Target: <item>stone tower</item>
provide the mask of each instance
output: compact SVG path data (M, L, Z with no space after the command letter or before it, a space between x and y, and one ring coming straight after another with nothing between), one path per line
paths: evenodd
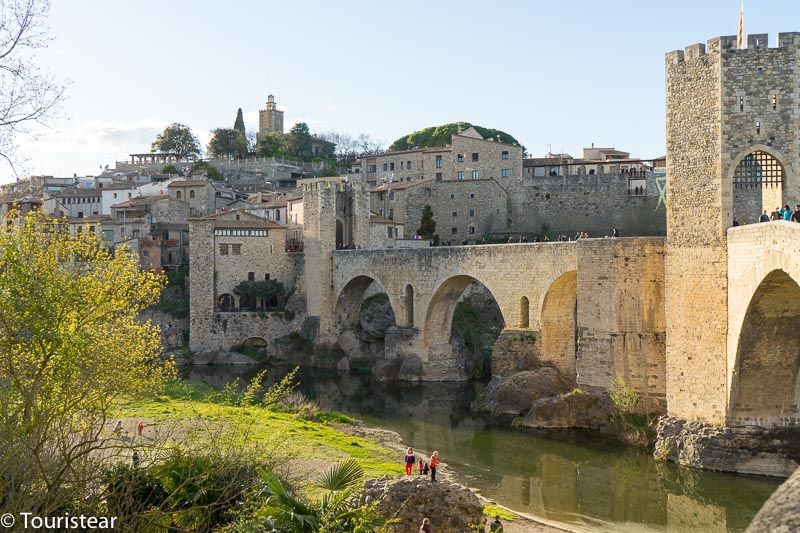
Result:
M259 111L259 129L257 137L273 132L283 134L284 130L284 112L277 109L274 96L270 94L267 99L266 108Z
M735 219L740 223L756 222L763 209L772 212L777 205L800 203L800 183L797 172L800 162L800 38L800 33L781 33L776 48L768 48L767 34L749 35L747 49L736 49L736 36L720 37L666 54L667 142L668 198L666 260L667 380L666 389L669 414L682 419L725 423L727 410L728 251L726 234Z
M331 344L335 341L334 332L334 308L335 304L333 292L333 255L336 245L336 206L337 194L341 188L341 178L316 178L299 181L303 194L303 206L304 280L306 291L307 312L310 327L305 329L314 331L313 336L320 345Z

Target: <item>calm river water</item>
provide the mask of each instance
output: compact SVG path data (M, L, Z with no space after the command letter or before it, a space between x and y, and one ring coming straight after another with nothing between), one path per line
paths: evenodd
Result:
M458 480L511 509L565 525L573 529L592 531L687 531L708 532L743 531L763 503L780 483L779 479L704 472L657 462L645 451L629 447L590 432L568 431L534 432L493 427L490 420L473 414L471 406L485 385L477 383L377 384L364 375L305 369L300 374L301 390L326 408L341 411L362 419L370 426L398 431L405 443L427 453L438 448L443 461ZM183 373L189 379L221 386L237 377L249 379L259 370L252 367L189 367ZM279 379L286 371L275 369L268 381Z

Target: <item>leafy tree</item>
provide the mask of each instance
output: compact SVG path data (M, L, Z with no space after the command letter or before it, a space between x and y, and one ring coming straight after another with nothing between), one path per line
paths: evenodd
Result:
M87 495L100 473L105 453L114 447L105 431L108 418L121 401L153 393L173 374L173 365L160 363L161 342L159 329L148 321L141 321L140 312L157 301L165 278L139 269L137 256L122 247L112 254L88 228L73 236L49 216L36 211L23 218L12 211L6 231L0 233L0 371L0 475L4 513L36 510L44 515L59 513Z
M233 129L240 132L246 136L246 131L245 124L243 118L243 113L241 107L237 111L237 115L234 124Z
M170 164L170 165L165 166L162 170L162 174L177 174L179 173L176 167L175 166Z
M436 227L436 223L433 217L433 212L431 206L426 204L423 209L419 228L417 230L417 234L421 236L425 239L430 239L434 237Z
M473 125L467 122L458 122L425 128L402 137L393 142L390 146L388 150L405 150L417 147L442 147L451 142L452 135L469 128L473 127L485 138L492 138L509 145L520 146L519 142L511 135L499 130Z
M200 142L188 126L178 123L173 123L166 127L164 131L157 136L151 147L151 151L165 153L175 155L180 159L193 158L199 156L201 152Z
M262 299L265 303L277 298L278 306L282 304L281 300L284 294L284 287L282 283L275 280L270 279L268 280L246 280L241 282L234 287L234 294L240 297L241 300L253 302L253 307L255 307L255 303L258 299Z
M16 165L17 134L28 132L30 127L37 124L49 124L58 114L66 86L55 81L36 65L35 50L46 47L49 40L46 20L50 3L46 0L7 0L0 3L0 157L9 164L13 172L17 174Z
M208 178L213 181L218 181L222 179L221 175L217 168L204 161L198 161L193 164L193 170L202 170L206 171Z
M236 129L216 128L212 133L207 149L209 156L215 158L242 158L247 156L248 149L246 136L243 132Z
M288 155L301 159L307 159L312 157L312 137L308 125L302 122L294 125L286 137L286 151Z
M280 134L276 132L268 132L258 138L255 148L256 155L260 157L272 157L285 151L284 137Z

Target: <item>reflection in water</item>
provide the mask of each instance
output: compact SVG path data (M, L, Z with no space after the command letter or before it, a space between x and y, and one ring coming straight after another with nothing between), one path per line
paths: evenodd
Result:
M373 383L368 376L310 369L300 371L301 390L327 409L339 410L357 416L370 425L399 432L405 443L427 453L438 448L446 465L459 481L480 490L482 494L518 511L583 528L607 531L742 531L779 483L777 479L705 472L654 461L647 451L628 447L592 432L572 431L533 432L491 427L491 421L471 413L471 406L484 390L481 383ZM184 377L220 387L237 377L247 381L260 370L252 367L192 367L184 370ZM267 375L270 383L282 377L287 369L277 369Z

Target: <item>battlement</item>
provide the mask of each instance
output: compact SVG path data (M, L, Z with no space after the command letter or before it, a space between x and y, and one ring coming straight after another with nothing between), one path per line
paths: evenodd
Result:
M757 50L767 50L769 46L768 34L760 33L758 34L748 34L747 39L747 48L743 50L737 49L737 36L720 36L709 39L706 44L698 43L687 46L684 50L677 50L666 53L666 62L672 64L694 60L706 54L726 52L735 53ZM773 49L788 48L800 48L800 32L787 32L778 34L777 46Z

